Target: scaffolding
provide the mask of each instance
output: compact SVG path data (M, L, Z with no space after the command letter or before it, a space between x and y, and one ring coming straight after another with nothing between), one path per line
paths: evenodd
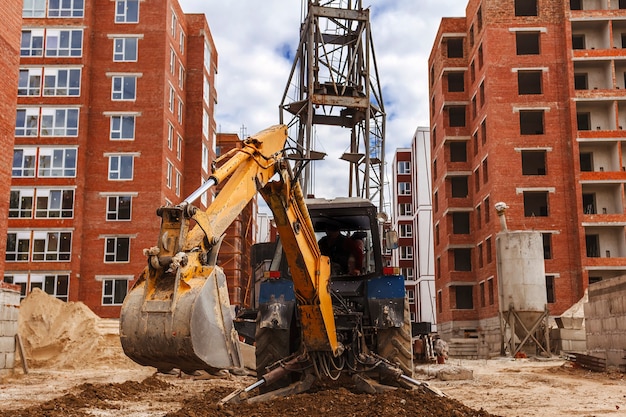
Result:
M361 0L308 0L307 13L301 27L299 44L280 106L280 121L290 127L290 137L295 138L295 146L300 154L302 174L300 178L305 196L313 192L312 165L306 163L312 156L314 144L315 126L322 125L342 127L351 130L341 159L349 162L349 175L348 196L367 198L377 204L381 211L384 207L384 155L385 115L369 20L370 10L363 8Z

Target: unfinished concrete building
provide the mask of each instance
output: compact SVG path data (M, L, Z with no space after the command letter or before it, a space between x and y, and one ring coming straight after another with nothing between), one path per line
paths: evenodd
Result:
M462 352L463 356L479 356L478 352L500 353L500 315L498 275L496 265L495 238L499 228L493 204L502 201L510 207L507 214L510 230L536 230L542 234L547 306L551 316L557 316L579 300L590 283L609 279L626 273L625 205L626 161L623 156L626 120L626 0L577 0L558 2L531 0L469 0L464 18L443 18L429 58L434 232L438 330L450 342L451 354Z

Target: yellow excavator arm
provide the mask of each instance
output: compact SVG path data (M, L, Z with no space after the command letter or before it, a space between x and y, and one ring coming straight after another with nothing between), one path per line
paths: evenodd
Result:
M161 207L157 213L163 218L157 247L146 250L148 264L123 304L120 319L120 337L125 353L136 362L161 369L176 368L187 370L219 368L239 368L243 366L234 328L224 273L216 264L219 247L226 229L256 194L260 192L272 210L292 273L302 321L304 347L311 350L331 351L336 356L342 351L337 341L329 287L330 263L328 258L321 255L298 180L294 180L289 164L283 154L288 132L286 126L277 124L243 141L241 148L233 150L220 159L224 163L214 170L209 180L178 206ZM190 205L211 187L223 183L221 191L205 212ZM197 224L190 230L190 218Z

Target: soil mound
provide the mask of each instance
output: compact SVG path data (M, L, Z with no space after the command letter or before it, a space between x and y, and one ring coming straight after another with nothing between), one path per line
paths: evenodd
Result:
M124 355L117 335L107 334L99 330L98 324L101 319L81 302L63 302L39 289L35 289L21 302L18 324L27 360L29 366L46 368L79 369L88 366L92 367L131 364L132 362Z

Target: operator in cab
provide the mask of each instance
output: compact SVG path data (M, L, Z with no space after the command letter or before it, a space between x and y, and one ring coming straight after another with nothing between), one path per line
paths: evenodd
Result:
M331 263L332 275L360 275L364 258L362 246L362 242L351 238L341 233L339 228L336 224L328 223L325 229L326 235L319 240L318 244L322 255L329 256Z

